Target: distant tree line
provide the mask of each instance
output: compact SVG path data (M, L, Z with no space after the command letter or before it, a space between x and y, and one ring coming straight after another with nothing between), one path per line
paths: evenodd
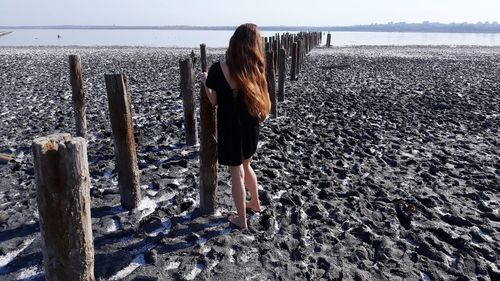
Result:
M465 22L461 23L452 23L446 24L426 21L421 23L412 23L398 22L396 23L390 22L386 24L380 24L360 25L336 27L332 27L331 31L355 31L378 32L433 32L456 33L500 33L500 25L496 22L479 22L474 24Z

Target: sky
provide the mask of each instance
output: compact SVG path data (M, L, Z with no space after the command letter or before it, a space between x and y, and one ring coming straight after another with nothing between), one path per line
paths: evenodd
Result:
M278 25L299 26L335 26L395 22L419 22L426 21L447 23L456 22L500 22L500 0L243 0L122 0L0 0L0 26L17 25L134 25L138 26L151 25L159 26L166 25L195 25L214 26L218 25L233 26L246 22L252 22L262 26Z

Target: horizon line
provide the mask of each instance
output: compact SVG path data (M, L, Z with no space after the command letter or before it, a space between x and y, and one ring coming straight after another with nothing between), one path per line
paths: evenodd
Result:
M306 27L323 28L328 27L328 28L351 27L363 26L378 25L427 25L431 24L448 25L500 25L497 21L486 21L473 23L469 22L438 22L424 21L418 22L390 21L385 23L354 24L348 25L258 25L260 29L265 28L286 27L299 28ZM163 27L181 27L204 28L233 28L240 25L193 25L181 24L159 25L132 25L110 24L45 24L43 25L0 25L0 27L18 27L22 28L31 27L124 27L145 28L156 27L154 28Z

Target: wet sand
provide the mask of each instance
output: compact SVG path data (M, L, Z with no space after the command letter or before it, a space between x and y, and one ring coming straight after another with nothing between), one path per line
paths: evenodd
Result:
M280 118L267 120L261 127L260 147L253 161L265 210L259 214L249 213L250 229L245 231L234 230L224 216L232 209L229 177L226 169L220 167L218 192L219 216L197 217L198 193L199 147L184 147L182 102L180 98L178 60L192 49L152 48L0 48L0 153L14 158L0 163L0 280L44 280L30 141L34 138L58 132L74 132L67 58L69 54L80 54L82 58L89 128L88 151L91 178L92 219L95 253L95 275L98 280L323 280L499 280L500 222L500 48L464 47L352 47L312 50L297 82L286 81L286 101L279 105ZM123 72L128 75L133 107L141 181L144 199L139 210L128 212L120 208L113 149L103 73ZM209 49L209 64L223 58L224 49Z

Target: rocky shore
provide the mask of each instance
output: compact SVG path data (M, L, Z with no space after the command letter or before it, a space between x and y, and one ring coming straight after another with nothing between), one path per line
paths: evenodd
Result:
M31 142L34 138L58 132L74 132L68 69L68 54L81 54L85 89L87 95L88 151L91 178L92 218L95 253L95 275L97 280L500 280L500 110L500 48L474 47L350 47L312 50L297 82L286 81L286 101L279 105L279 117L262 123L259 150L253 161L265 210L259 214L249 213L250 230L240 232L230 226L224 215L232 209L229 176L225 169L219 168L218 201L221 213L212 217L198 217L196 210L198 203L198 147L184 146L182 102L180 98L178 60L192 49L152 48L0 48L0 237L0 280L44 280L31 150ZM117 179L104 81L104 73L123 73L128 75L133 107L142 190L145 198L138 211L128 212L120 208ZM225 50L209 48L209 64L222 58Z

